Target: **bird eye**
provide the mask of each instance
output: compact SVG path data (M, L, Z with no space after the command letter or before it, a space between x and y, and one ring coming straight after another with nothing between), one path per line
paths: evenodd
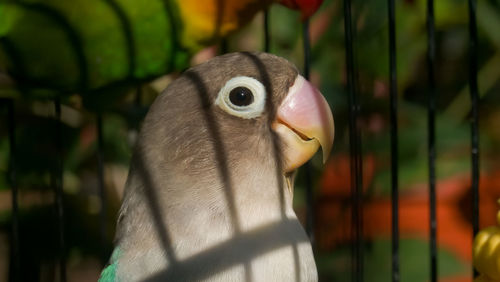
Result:
M216 99L215 104L230 114L243 118L249 119L260 116L264 109L266 96L265 88L259 81L253 78L244 76L239 76L231 79L221 88Z
M242 106L246 106L250 105L253 101L253 95L250 89L249 89L245 87L237 87L230 91L229 98L230 100L234 105L242 107Z

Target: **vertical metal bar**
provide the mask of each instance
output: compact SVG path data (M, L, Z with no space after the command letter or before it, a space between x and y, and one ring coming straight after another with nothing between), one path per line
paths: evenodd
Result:
M221 54L225 54L228 53L229 47L229 43L227 38L223 38L220 43L220 52Z
M477 49L478 45L476 15L476 0L468 0L469 14L469 74L470 86L471 108L472 115L471 118L471 150L472 172L472 201L473 235L473 239L479 231L479 124L478 110L479 96L477 76L478 72L477 59ZM473 270L473 277L478 274Z
M264 52L269 52L270 42L269 23L270 25L269 16L269 8L264 11L263 33L264 31L264 47L263 45ZM292 247L295 269L295 276L297 281L300 277L301 270L299 266L300 260L298 249L298 243L293 243ZM284 198L283 189L281 188L283 183L278 183L278 188L279 190L281 211L282 219L286 219L286 214L284 204ZM275 159L277 160L279 159L280 145L274 141L274 147ZM270 84L268 75L264 67L263 72L264 79L265 84ZM277 177L281 174L282 169L279 164L276 168ZM247 274L246 281L252 281L251 276ZM268 100L267 107L272 107L272 103Z
M310 46L309 22L309 19L306 19L303 23L303 30L302 28L303 34L302 33L303 38L304 58L304 77L309 80L310 74L310 57L311 53Z
M269 9L266 9L264 12L264 52L269 52L270 48L270 41L269 22Z
M360 105L357 96L354 97L355 122L354 126L355 134L355 139L354 146L356 147L355 152L355 203L356 215L355 219L356 237L356 263L357 267L356 276L356 281L360 282L364 280L363 272L364 252L363 229L363 193L362 170L362 159L361 138L361 134L358 120L360 115ZM353 84L354 89L356 84Z
M54 180L55 198L58 224L59 248L59 273L61 282L65 282L66 280L65 235L64 213L63 192L63 163L62 140L61 104L60 99L58 96L54 101L56 125L55 139L56 151L56 165L54 173Z
M143 115L143 111L142 107L143 101L143 96L142 85L139 85L136 90L134 101L133 109L134 117L133 115L134 121L134 128L130 130L135 131L136 137L137 140L139 135L140 130L140 126L142 121Z
M396 26L395 17L395 0L389 0L388 10L389 16L389 50L390 94L390 108L391 154L391 189L392 211L392 281L400 281L399 266L399 204L398 181L398 134L397 111L397 97L398 93L397 86L396 59L396 34L395 30Z
M98 169L98 180L99 194L101 202L100 217L101 222L100 231L100 236L102 252L101 257L101 261L104 265L108 258L108 251L106 247L107 231L107 200L104 181L104 174L103 139L102 113L98 112L96 117L97 133L97 147Z
M11 237L11 268L10 281L20 281L20 263L19 240L19 221L18 198L18 191L16 171L16 152L15 131L16 123L15 125L14 102L12 99L1 99L5 102L7 109L7 117L9 141L10 155L9 160L8 181L11 187L12 197L12 214Z
M436 158L435 135L435 116L436 106L435 97L436 93L435 78L435 35L434 12L434 0L427 0L427 20L428 48L427 53L429 86L428 95L428 157L429 181L430 225L430 281L435 282L437 281L438 274L437 263L437 243L436 238L437 230L436 207L436 181L435 164Z
M141 109L142 105L142 87L140 84L137 88L135 97L134 102L134 106L139 110Z
M355 241L351 248L352 266L351 281L363 281L363 260L364 256L363 247L363 226L362 222L363 208L362 203L363 199L362 194L362 164L361 141L361 134L358 121L360 110L359 101L356 88L354 53L354 39L352 27L352 17L351 6L352 4L350 0L344 0L344 19L346 58L347 85L349 109L349 130L350 152L351 182L352 221L352 232L354 233Z
M308 161L304 166L305 175L306 195L306 231L309 238L314 249L315 244L314 231L313 232L314 224L313 197L312 182L312 174L310 164ZM310 56L311 52L310 47L309 22L309 19L306 19L303 24L303 36L304 58L304 77L309 81L310 73Z

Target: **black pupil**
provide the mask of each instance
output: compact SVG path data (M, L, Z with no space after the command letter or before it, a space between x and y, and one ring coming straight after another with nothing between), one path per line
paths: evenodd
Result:
M253 101L254 98L252 93L248 88L244 87L237 87L230 91L229 98L231 102L232 103L237 106L246 106L250 105Z

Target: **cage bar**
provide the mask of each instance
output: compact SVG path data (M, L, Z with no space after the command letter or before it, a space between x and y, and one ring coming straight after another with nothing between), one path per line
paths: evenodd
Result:
M103 136L102 113L98 112L96 116L97 134L97 148L98 170L98 182L99 196L101 201L100 214L99 213L101 223L100 230L100 236L102 252L101 257L101 261L104 265L108 258L108 253L106 245L107 231L107 200L105 187L104 180L104 147Z
M398 133L397 110L397 89L396 56L396 40L395 5L395 0L389 0L388 10L389 16L389 53L390 93L390 125L391 139L390 143L391 149L391 179L392 221L392 281L400 281L399 266L399 208L398 173Z
M264 31L263 29L264 35L264 47L263 49L266 53L270 51L270 40L269 21L269 9L266 9L264 12Z
M471 104L471 164L472 162L471 170L472 176L471 180L472 198L472 212L473 240L479 230L479 151L479 120L478 111L479 97L478 82L477 78L478 74L477 56L478 48L477 25L476 20L476 0L468 0L469 18L469 81ZM477 274L475 270L473 271L474 278Z
M12 209L11 238L11 242L10 259L11 263L10 270L10 281L20 281L20 252L19 248L20 244L19 225L18 192L16 162L16 153L15 130L16 132L15 116L14 101L11 99L1 99L2 104L4 104L7 109L7 124L8 132L9 154L9 163L7 179L11 189L12 199L11 197Z
M479 227L479 214L478 203L479 197L478 193L479 179L479 151L478 110L479 94L478 96L477 67L477 35L476 12L476 1L470 0L469 3L469 11L470 21L469 25L470 31L470 86L472 118L471 120L472 162L472 183L474 207L473 212L474 217L473 224L473 230L475 236L477 234Z
M435 72L435 35L434 0L427 0L427 31L428 39L427 44L428 82L428 147L429 191L429 213L430 217L429 221L430 231L430 281L434 282L437 281L438 274L437 263L437 243L436 239L437 231L436 206L436 157L435 134L436 93Z
M56 129L54 142L56 151L56 165L54 169L54 181L55 199L57 218L59 251L58 255L59 263L59 269L60 281L63 282L67 281L66 274L66 258L65 251L66 253L65 238L64 210L63 195L63 145L61 113L61 102L59 97L54 99L55 117L55 123Z
M352 27L352 17L351 6L352 2L349 0L344 0L344 20L345 38L346 60L347 83L349 118L349 131L350 153L351 183L351 199L352 207L351 230L355 241L352 245L351 250L352 265L351 272L351 281L363 281L363 260L364 256L363 239L363 215L362 174L361 134L358 122L360 111L359 101L356 84L356 75L354 59L354 39Z
M314 249L315 243L314 230L314 221L313 198L314 198L312 184L312 173L310 163L309 161L304 164L305 187L306 189L306 232L310 240L311 244ZM309 20L310 19L306 19L303 24L302 30L304 58L304 76L307 81L310 77L310 58L311 54L310 45Z

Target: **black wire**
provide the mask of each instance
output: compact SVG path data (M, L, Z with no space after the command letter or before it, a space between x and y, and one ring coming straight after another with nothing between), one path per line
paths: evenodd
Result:
M436 93L435 78L435 36L434 13L434 0L427 0L427 18L428 48L427 56L428 66L429 89L428 94L428 154L429 176L429 189L430 211L430 270L430 281L435 282L437 281L438 274L437 261L437 243L436 238L437 230L436 207L436 168L435 164L436 160L435 133L435 116L436 106L435 97Z
M468 0L469 12L469 34L470 32L469 68L470 92L472 112L471 121L471 150L472 172L472 209L473 237L475 237L479 230L479 124L478 110L479 96L477 76L478 72L477 59L478 45L476 16L476 0ZM475 269L473 272L473 277L477 276Z
M311 53L310 46L309 22L309 19L306 19L303 24L303 30L302 28L303 34L302 33L303 38L304 58L304 77L308 80L310 76L310 57Z
M264 48L263 48L266 53L270 51L270 40L269 21L269 9L266 9L264 12Z
M55 198L57 214L59 241L59 269L60 281L65 282L66 280L66 271L65 238L64 210L63 195L63 163L62 140L61 104L60 98L56 97L54 101L56 124L55 142L56 148L56 165L54 173L55 187L54 185L55 193Z
M306 231L314 249L315 242L314 233L314 217L313 202L312 177L312 171L309 161L304 165L304 169L306 192ZM304 58L304 75L305 79L309 80L310 72L310 56L311 52L310 47L309 24L309 21L310 20L306 19L303 24L303 36Z
M397 111L397 85L396 62L396 57L395 8L395 0L389 0L388 10L389 14L389 50L390 84L390 108L391 154L391 189L392 211L392 281L400 281L399 266L399 213L398 172L398 134Z
M352 220L352 232L355 238L355 242L351 248L352 268L351 281L363 281L363 260L364 256L363 239L363 222L362 218L363 213L362 176L361 132L358 123L360 108L356 85L356 75L354 57L355 59L354 48L354 39L352 27L352 23L351 0L344 0L344 19L346 54L346 61L347 83L349 110L349 130L350 152L351 182Z
M134 105L137 109L141 109L142 105L142 87L143 86L139 85L136 90L134 101Z
M220 43L220 54L224 54L228 53L229 47L229 43L227 38L223 38Z
M100 232L101 248L102 248L101 261L104 266L108 258L108 253L106 241L107 237L107 200L104 179L104 159L103 152L104 148L103 139L102 113L98 113L96 118L97 130L97 147L98 169L98 180L99 194L101 202L100 216L101 224Z
M139 134L141 122L144 117L143 100L144 97L142 89L142 85L139 85L136 89L134 98L134 102L132 106L132 117L133 127L129 129L130 131L135 133L137 139ZM134 144L136 141L136 139L134 139Z
M19 220L18 197L18 191L16 171L16 149L15 134L16 126L15 122L14 103L13 99L1 99L2 102L5 103L7 110L8 133L10 154L9 160L8 181L11 187L12 197L12 213L11 236L11 249L10 253L11 257L11 266L10 281L20 281L20 271L19 230Z

